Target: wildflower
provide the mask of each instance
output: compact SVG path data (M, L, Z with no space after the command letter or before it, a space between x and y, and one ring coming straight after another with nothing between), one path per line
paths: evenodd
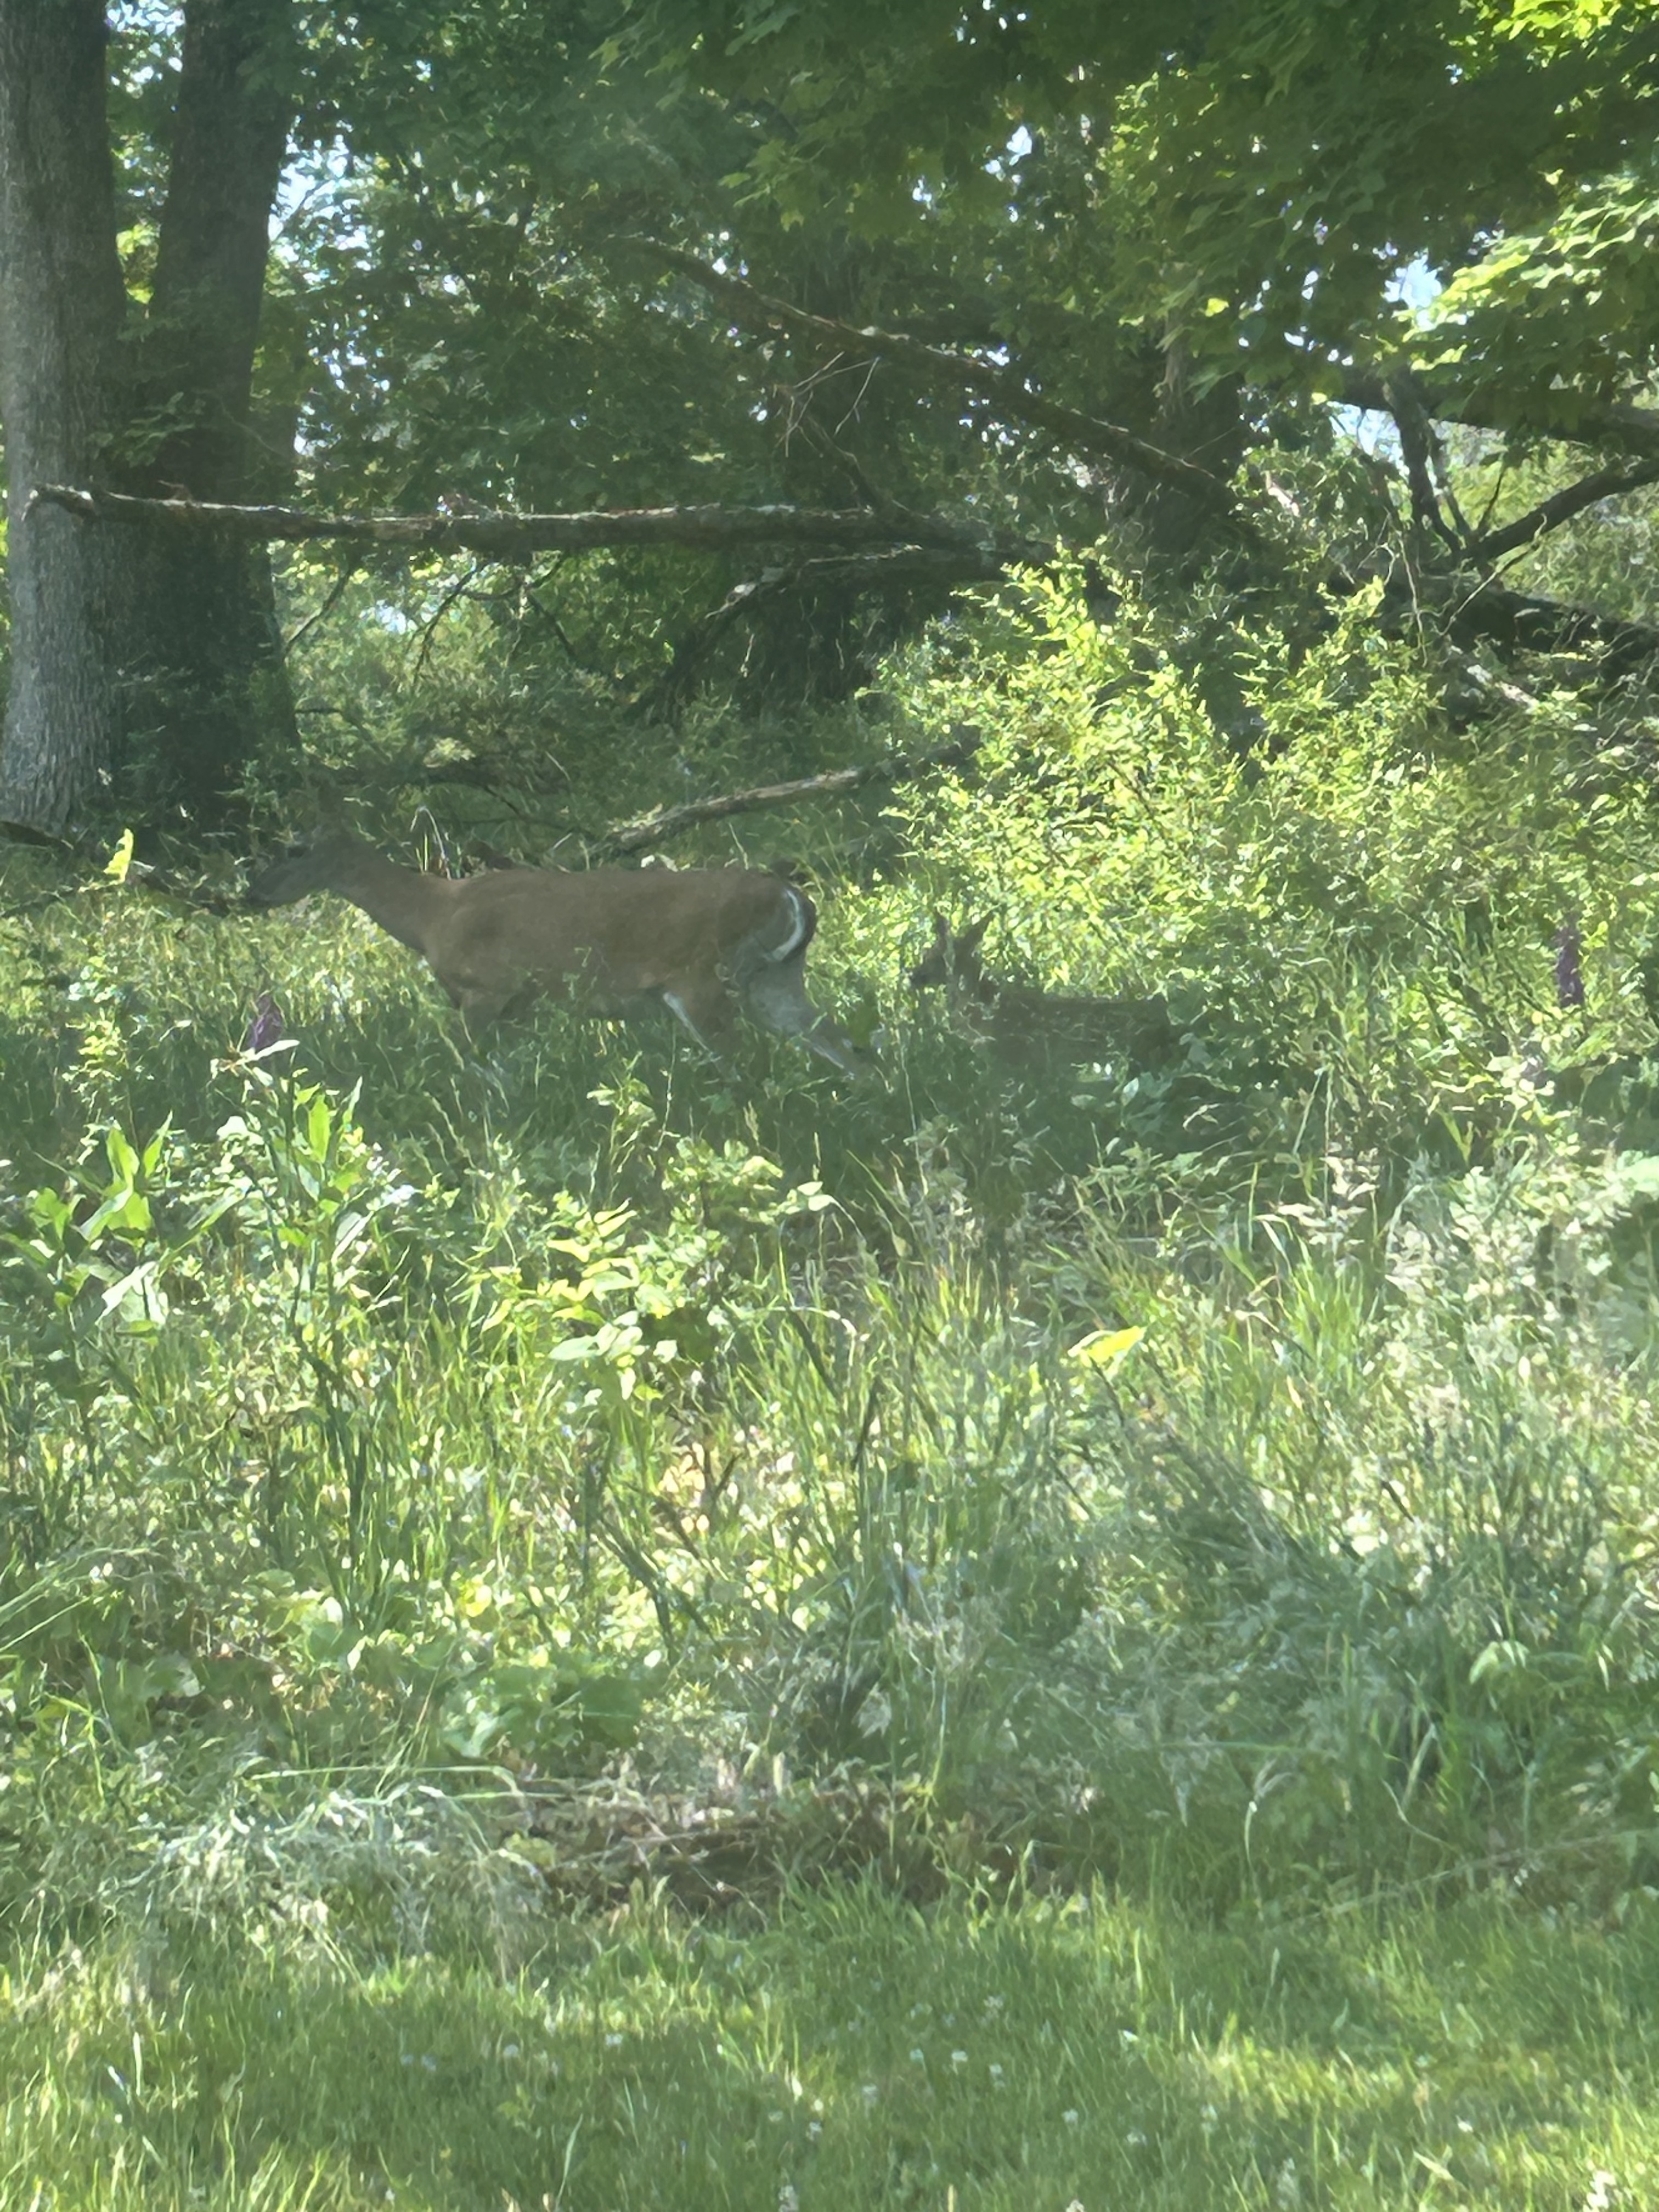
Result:
M951 2054L951 2062L953 2067L959 2069L968 2063L968 2053L964 2051L954 2049Z
M1079 2112L1075 2108L1068 2108L1062 2114L1063 2124L1069 2127L1075 2127L1079 2124L1080 2117Z
M778 2212L799 2212L799 2203L797 2192L793 2184L787 2181L781 2185L778 2199Z
M1004 2082L1004 2070L1000 2063L992 2063L988 2069L990 2079L994 2087L1001 2087Z
M284 1035L283 1014L270 992L259 994L257 1000L254 1018L245 1036L242 1048L244 1054L254 1054L264 1051L281 1040Z
M816 2140L823 2135L823 2124L821 2121L814 2119L809 2122L807 2131L810 2139Z
M607 2048L619 2048L623 2045L624 2038L621 2033L608 2033L604 2039Z
M860 2093L866 2109L873 2108L879 2094L878 2085L872 2083L867 2083L862 2086Z
M909 2055L911 2062L919 2064L925 2063L925 2051L920 2047L912 2047Z
M515 2041L503 2045L501 2055L505 2060L517 2059L520 2054L520 2047Z

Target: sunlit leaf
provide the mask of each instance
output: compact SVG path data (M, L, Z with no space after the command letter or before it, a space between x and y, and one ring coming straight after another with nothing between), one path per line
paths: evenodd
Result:
M1115 1363L1136 1346L1146 1334L1145 1328L1135 1326L1111 1331L1097 1331L1086 1335L1069 1348L1068 1357L1090 1365L1103 1366Z

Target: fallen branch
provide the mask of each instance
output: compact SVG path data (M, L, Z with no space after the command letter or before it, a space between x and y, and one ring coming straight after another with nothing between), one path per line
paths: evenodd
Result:
M1432 611L1453 644L1467 652L1479 641L1491 641L1512 652L1595 656L1601 678L1620 678L1659 656L1659 625L1631 622L1594 607L1517 592L1492 575L1472 575L1467 569L1397 568L1386 580L1378 617L1391 635L1418 628L1425 611ZM1348 598L1376 579L1376 572L1363 566L1354 570L1334 568L1328 576L1333 599Z
M278 506L244 506L177 499L148 499L100 489L46 483L33 489L28 506L56 505L85 520L221 532L233 537L260 540L362 542L432 552L465 550L495 559L514 560L548 550L576 551L636 545L719 551L792 544L854 550L909 543L969 550L980 548L975 535L942 517L884 514L861 509L817 510L782 505L745 507L708 506L562 514L386 515L319 514Z
M700 284L732 309L737 319L857 350L862 356L884 355L936 384L944 378L991 399L1006 416L1054 432L1071 451L1105 459L1179 489L1213 508L1227 508L1232 504L1228 485L1203 468L1152 443L1124 427L1084 414L1031 389L1020 373L932 346L902 333L873 326L862 328L807 312L762 292L744 281L714 269L690 253L647 237L618 241L641 249Z
M662 843L702 823L791 805L804 799L843 797L872 784L908 781L934 768L964 764L978 749L983 738L979 730L961 725L948 742L914 755L893 755L860 766L830 771L817 775L690 802L616 828L592 846L593 856L624 856Z

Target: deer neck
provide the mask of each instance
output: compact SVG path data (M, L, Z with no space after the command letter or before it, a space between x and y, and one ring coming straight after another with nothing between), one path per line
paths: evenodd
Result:
M441 880L396 865L366 846L350 854L337 870L330 887L368 915L377 926L404 945L424 955L435 909L444 895Z

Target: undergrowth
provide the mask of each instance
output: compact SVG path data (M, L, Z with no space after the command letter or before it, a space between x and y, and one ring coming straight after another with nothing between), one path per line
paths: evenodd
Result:
M15 1942L5 2151L20 2203L445 2203L913 2202L1419 2203L1425 2172L1455 2201L1567 2204L1651 2172L1647 2016L1634 1998L1654 1866L1655 1198L1648 983L1658 899L1643 779L1561 699L1454 730L1420 663L1358 607L1297 655L1254 638L1246 666L1265 736L1249 756L1217 739L1152 615L1096 627L1074 589L1032 584L945 625L891 672L886 708L919 741L967 720L981 734L970 767L797 829L824 908L813 984L879 1052L881 1075L855 1087L758 1036L726 1068L661 1031L582 1027L554 1011L472 1051L410 957L350 912L317 904L261 921L8 854L0 936L0 1907ZM1167 1001L1166 1045L1024 1061L903 981L939 909L991 919L987 961L1025 988ZM1576 932L1585 1005L1558 1003L1559 930ZM1617 1959L1583 1950L1589 1916L1626 1923ZM447 847L500 830L480 805L441 825ZM262 992L285 1034L256 1051L244 1036ZM741 747L711 721L703 760L729 775ZM825 717L818 758L870 742Z

